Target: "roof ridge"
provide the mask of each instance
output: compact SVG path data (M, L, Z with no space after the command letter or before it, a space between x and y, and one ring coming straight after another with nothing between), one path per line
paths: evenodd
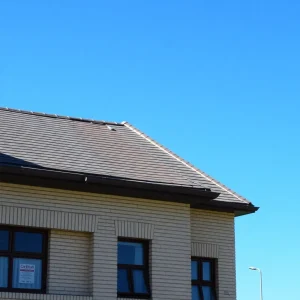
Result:
M111 122L102 120L98 120L83 118L73 117L65 116L54 114L50 114L38 112L28 111L26 110L16 109L5 107L0 107L0 110L5 111L20 113L25 114L38 116L45 117L53 118L64 119L68 120L86 122L96 124L107 125L111 125L124 126L124 124L116 122Z
M215 184L236 198L244 202L247 202L248 204L252 204L251 202L242 196L238 194L223 184L213 178L209 175L193 165L189 162L183 159L173 152L147 135L143 132L136 128L128 122L125 121L121 123L137 134L141 136L164 152L191 169L202 176L203 177Z

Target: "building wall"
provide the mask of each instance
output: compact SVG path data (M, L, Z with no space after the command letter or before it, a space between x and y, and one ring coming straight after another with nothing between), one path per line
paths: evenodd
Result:
M151 239L151 278L152 300L190 300L191 296L190 267L190 210L189 205L120 197L94 194L8 184L0 183L0 223L39 227L46 227L52 230L53 243L60 243L62 249L66 243L61 242L65 237L58 230L67 230L75 232L91 232L91 243L93 264L91 269L92 274L85 277L92 279L91 286L93 299L112 300L117 299L117 239L118 235ZM48 277L49 292L60 294L67 291L61 291L58 283L62 282L63 273L50 271L51 276ZM16 298L15 293L5 293L4 298ZM68 268L70 264L69 257L65 257L65 263L61 265ZM86 294L86 285L78 291L79 295ZM34 295L32 299L42 299L46 297ZM66 286L70 287L71 282L67 282ZM31 295L27 295L27 299L31 299ZM63 300L68 299L64 295ZM72 243L74 245L74 235Z
M48 268L48 276L47 293L65 295L91 295L92 292L90 282L91 267L92 267L90 259L91 255L91 233L66 231L62 230L51 230L49 235Z
M189 205L185 204L111 196L9 184L0 183L0 224L6 224L46 228L50 229L49 250L49 263L47 287L48 295L34 295L19 293L0 293L0 298L9 299L82 300L100 299L105 300L117 300L117 236L137 238L145 238L151 241L150 254L151 268L150 273L152 300L191 300L191 290L190 263L191 255L218 258L218 286L219 300L236 300L235 281L234 218L233 214L190 209Z
M224 213L209 211L191 209L191 231L192 251L192 255L205 257L216 258L218 266L217 273L218 285L218 292L219 296L218 299L223 300L232 300L236 299L236 283L235 260L235 246L234 223L234 215L231 213Z

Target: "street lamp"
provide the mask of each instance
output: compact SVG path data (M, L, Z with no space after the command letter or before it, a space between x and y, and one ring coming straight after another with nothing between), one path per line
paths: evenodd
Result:
M262 272L259 268L253 267L249 267L249 269L255 271L259 271L260 275L260 300L263 300L263 296L262 281Z

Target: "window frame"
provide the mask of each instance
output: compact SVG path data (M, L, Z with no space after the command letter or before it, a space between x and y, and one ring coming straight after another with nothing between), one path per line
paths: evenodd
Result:
M151 296L150 284L149 275L149 247L150 241L145 239L141 239L129 238L119 237L117 243L122 242L135 243L139 243L143 245L143 265L121 264L117 263L117 269L119 272L119 269L127 270L128 282L130 292L117 292L118 298L122 298L145 299L149 299ZM139 270L143 271L144 279L147 291L147 293L134 293L134 289L133 270ZM118 251L117 254L118 257Z
M192 256L191 259L191 264L192 266L192 261L196 261L198 264L198 279L196 280L191 279L191 286L197 286L198 288L199 293L200 297L200 300L204 299L202 289L202 287L208 286L206 287L211 287L215 300L217 300L216 281L216 272L217 260L213 258L198 257ZM202 264L205 262L209 262L211 265L211 281L203 280L203 269Z
M46 294L47 279L48 259L48 230L36 229L31 227L27 227L11 226L0 225L0 230L8 231L9 235L8 240L8 250L0 250L0 257L8 257L8 287L0 287L0 292L16 292L25 293ZM13 288L12 284L13 278L13 259L15 258L40 259L42 267L41 284L41 288L39 289ZM27 252L17 251L14 250L15 240L15 232L34 233L42 234L43 238L42 247L42 253Z

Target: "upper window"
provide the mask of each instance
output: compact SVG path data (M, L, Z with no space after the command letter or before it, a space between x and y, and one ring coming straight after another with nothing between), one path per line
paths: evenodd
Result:
M118 243L118 284L117 282L118 290L118 296L125 297L132 297L147 298L150 296L149 283L149 275L148 252L148 242L139 240L126 240L120 239Z
M46 271L47 263L46 259L47 243L47 232L25 228L13 227L0 227L0 291L11 291L34 292L45 292L46 288Z
M191 265L192 273L192 300L216 300L216 293L215 270L215 260L211 259L203 258L192 258L192 267Z

